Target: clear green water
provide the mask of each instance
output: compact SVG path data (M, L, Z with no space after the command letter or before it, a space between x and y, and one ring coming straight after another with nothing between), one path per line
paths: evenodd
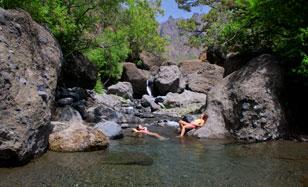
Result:
M165 141L160 141L150 137L141 138L131 137L125 137L124 139L111 142L111 146L107 150L87 153L61 153L49 152L25 166L17 168L4 168L0 169L0 186L168 186L187 186L191 187L208 186L298 186L307 185L308 167L308 143L303 143L287 141L281 141L253 144L243 144L233 143L227 140L198 140L191 138L186 138L182 140L177 138L171 138Z

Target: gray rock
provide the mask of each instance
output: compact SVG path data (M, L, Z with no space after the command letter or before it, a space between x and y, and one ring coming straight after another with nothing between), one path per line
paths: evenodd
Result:
M119 118L119 114L113 109L109 107L102 105L100 105L100 106L88 108L86 112L87 112L87 114L86 121L90 123L97 123L101 121L115 121Z
M147 95L143 95L142 99L141 100L141 105L144 107L150 107L151 109L151 111L155 111L160 109L160 106L159 105L155 103L155 98L151 96Z
M142 67L143 69L150 70L155 66L159 66L158 67L163 63L163 59L160 57L154 54L144 51L143 50L140 54L140 58L143 64Z
M206 98L207 98L206 94L199 93L190 91L189 90L185 90L184 92L180 94L176 93L168 93L164 99L163 105L164 104L166 107L170 108L171 107L184 107L190 105L188 104L201 103L203 106L206 102Z
M130 82L118 82L117 84L110 86L109 86L107 90L107 94L111 94L119 96L124 98L129 99L133 98L133 90L132 86Z
M89 98L89 95L85 89L79 87L67 88L65 88L61 87L57 89L56 95L56 99L58 100L64 98L69 98L67 97L73 98L75 102L82 100L87 99L88 96Z
M116 139L123 138L123 134L122 129L120 125L112 121L109 121L105 122L101 122L97 124L96 124L94 128L97 129L107 136L110 139Z
M170 92L174 92L175 93L179 91L180 83L181 73L179 69L176 65L171 65L173 66L161 66L157 75L155 76L154 81L154 88L156 91L158 96L159 95L165 95Z
M202 64L197 71L191 73L186 76L187 80L187 89L191 90L191 91L203 93L208 93L212 87L213 87L222 81L223 77L224 69L221 67L217 65L208 63L202 63Z
M209 97L207 111L209 118L205 126L196 131L194 135L203 138L212 138L223 137L229 134L227 128L233 136L237 138L252 141L261 141L279 138L285 134L285 124L286 126L285 114L278 94L280 93L283 82L283 70L278 66L277 61L273 56L267 55L262 55L252 60L244 67L228 76L218 85L209 92L208 99Z
M103 94L98 94L94 93L92 96L93 99L94 97L94 102L99 105L104 105L110 108L114 108L121 107L122 104L128 102L126 101L121 97L115 95Z
M149 78L149 72L137 68L137 66L133 63L131 63L127 62L123 64L123 67L122 80L131 83L133 88L134 97L141 98L142 96L143 95L147 93L146 87L146 83Z
M82 118L79 112L70 106L68 105L64 107L59 107L57 108L52 116L52 120L55 121L82 121Z
M167 121L167 123L165 123L166 125L167 126L175 128L178 128L179 127L179 123L174 121Z
M121 124L121 128L124 129L126 129L130 127L130 125L126 123L122 123L124 124Z
M64 98L57 100L57 104L60 106L71 105L73 103L74 99L70 97L66 97L68 98Z
M40 155L46 151L48 147L48 137L51 131L50 119L51 115L50 108L53 103L55 90L57 83L57 76L59 72L62 60L62 54L57 42L51 34L46 29L39 25L31 19L30 15L23 11L11 10L2 10L0 11L1 33L6 43L0 42L0 49L1 53L0 58L0 73L1 71L0 81L0 166L14 166L26 163L31 159ZM45 37L48 42L40 45L39 38ZM38 90L36 85L42 85L46 90Z
M186 114L193 114L200 113L201 110L206 103L207 96L206 95L201 93L193 92L186 90L184 92L180 94L176 93L168 93L165 98L164 103L165 108L160 109L158 113L170 116L174 116L178 117L182 116Z

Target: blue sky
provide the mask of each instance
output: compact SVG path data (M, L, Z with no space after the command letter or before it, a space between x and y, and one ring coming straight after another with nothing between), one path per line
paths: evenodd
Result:
M164 9L165 13L163 16L158 16L157 19L160 23L165 21L171 16L174 18L190 18L193 14L194 13L207 13L209 9L209 8L205 6L197 7L193 8L191 12L183 11L185 10L178 9L177 4L175 1L176 0L162 0L162 8Z

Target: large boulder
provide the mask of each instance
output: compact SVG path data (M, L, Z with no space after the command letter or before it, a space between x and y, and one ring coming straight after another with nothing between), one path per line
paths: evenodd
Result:
M146 51L142 51L140 54L140 58L142 62L142 68L148 70L150 70L156 66L157 67L161 66L164 61L162 58L156 55Z
M104 149L109 145L108 138L100 131L96 129L86 126L79 122L75 121L71 121L67 128L63 129L64 130L54 131L49 137L49 149L53 151L62 152L73 152L88 151L92 151Z
M134 95L134 97L141 98L142 96L143 95L147 93L146 86L147 88L147 84L146 83L149 78L149 72L137 68L137 66L133 63L131 63L127 62L123 64L123 69L122 80L128 82L129 82L132 84Z
M164 99L163 105L166 107L161 109L157 113L166 115L170 116L174 116L178 117L187 114L191 114L200 113L202 107L206 104L206 100L207 98L206 94L198 93L187 90L186 90L180 94L176 93L168 93Z
M172 107L184 107L190 104L199 103L205 106L207 97L206 94L199 93L190 91L189 90L185 90L184 92L180 94L176 93L168 93L165 98L164 96L164 100L163 104L167 107L169 108Z
M51 130L50 120L51 116L50 107L53 102L56 85L62 59L62 53L54 37L45 29L32 20L30 16L26 12L13 10L5 10L0 8L0 23L1 27L0 44L0 141L0 166L10 166L24 164L32 158L45 152L48 147L48 136Z
M66 58L66 60L63 64L61 72L60 81L59 80L60 85L58 86L71 87L81 87L87 89L93 89L96 83L96 82L98 75L98 68L85 57L82 53L78 52L74 52Z
M111 121L106 121L108 122L101 122L97 124L96 124L94 128L100 131L104 134L110 139L112 140L117 139L123 138L123 134L121 126L115 122Z
M208 63L201 63L203 64L196 67L199 67L198 70L188 74L186 77L187 81L187 89L188 89L195 92L208 93L212 87L213 87L222 81L223 77L224 69L221 67L217 65Z
M154 81L154 89L157 93L157 95L165 95L170 92L175 92L175 93L179 91L180 85L181 73L178 67L179 66L173 65L169 66L161 66L157 75L155 76Z
M208 97L209 98L207 112L209 114L209 118L205 126L197 130L194 135L204 138L219 137L224 137L230 133L236 138L254 141L261 141L278 138L284 135L286 122L285 115L279 96L283 82L283 72L275 58L269 55L262 55L253 59L244 67L228 76L218 85L209 92Z
M224 56L226 56L222 49L220 48L222 47L216 46L212 46L208 47L208 48L206 52L207 56L208 63L209 61L211 64L215 64L220 66L224 66L225 61L226 57Z
M123 97L124 98L130 99L133 98L133 90L132 86L130 82L119 82L116 84L108 87L107 92L109 94L111 94Z
M200 60L196 59L197 60L186 60L179 63L179 67L183 75L186 76L189 74L191 74L198 71L198 70L202 69L204 64L206 63Z
M225 69L224 73L224 77L225 77L233 72L238 70L247 64L248 61L254 57L251 56L258 56L255 54L250 54L235 52L231 52L227 54L226 59L224 65L224 69Z

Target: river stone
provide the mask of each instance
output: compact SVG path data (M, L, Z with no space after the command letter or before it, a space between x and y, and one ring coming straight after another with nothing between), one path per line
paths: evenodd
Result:
M109 86L107 90L107 94L111 94L119 96L124 98L129 99L133 98L133 90L132 86L130 82L118 82L117 84L110 86Z
M112 140L114 139L118 139L123 138L123 134L122 129L120 125L112 121L109 121L105 122L101 122L97 124L96 124L94 128L100 131L104 134L110 139Z
M160 106L156 103L155 102L155 98L151 96L147 95L143 95L142 99L141 100L141 105L144 107L150 107L151 109L151 111L155 111L160 109Z
M169 66L161 66L157 75L155 76L154 81L154 89L156 93L156 95L165 95L170 92L174 92L175 93L179 91L181 75L181 73L178 67L179 66L173 65Z
M286 120L285 115L279 95L283 84L283 71L278 64L278 61L271 55L264 54L252 60L245 66L239 70L229 75L219 84L210 91L208 97L209 98L207 112L209 116L208 120L205 126L197 130L193 135L203 138L219 138L224 137L229 134L228 131L236 138L252 141L261 141L279 138L286 133L285 124L286 126Z
M1 37L3 42L0 42L0 166L14 166L23 164L27 162L31 159L40 155L46 151L48 147L48 136L51 131L50 119L51 117L50 107L53 103L55 90L57 84L57 80L62 60L62 54L57 42L51 34L43 27L39 25L31 19L30 15L23 11L19 10L5 10L0 7L1 31Z
M88 127L80 123L76 122L69 122L67 123L71 123L68 128L64 129L64 130L52 133L49 137L49 149L53 151L62 152L73 152L88 151L92 151L104 149L109 145L108 138L101 132L99 130Z

